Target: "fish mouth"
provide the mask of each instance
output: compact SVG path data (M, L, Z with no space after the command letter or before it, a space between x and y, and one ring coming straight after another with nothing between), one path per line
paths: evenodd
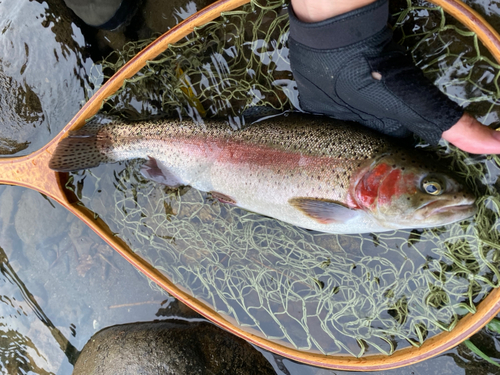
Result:
M448 205L441 207L437 208L430 213L432 216L432 214L436 214L447 211L447 210L452 209L456 211L467 211L472 209L476 210L476 207L472 204L460 204L458 205Z
M457 217L456 221L457 220L464 219L473 216L477 210L474 199L465 198L460 201L441 200L429 202L419 207L419 211L424 219L429 219L433 217L439 218L442 217Z

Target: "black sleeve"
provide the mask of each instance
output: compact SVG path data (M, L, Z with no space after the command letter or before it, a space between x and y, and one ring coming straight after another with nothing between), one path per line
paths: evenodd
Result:
M431 144L438 143L443 132L447 130L461 118L464 112L460 106L451 100L429 81L397 44L392 41L392 31L387 27L388 13L388 0L379 0L362 8L316 23L305 23L298 20L290 6L290 35L289 42L291 66L299 91L299 99L302 109L309 112L325 114L339 119L355 121L381 132L392 136L403 137L413 132Z

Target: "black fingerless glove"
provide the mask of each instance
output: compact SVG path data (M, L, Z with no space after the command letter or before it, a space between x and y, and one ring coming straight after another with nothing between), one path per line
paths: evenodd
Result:
M445 95L424 76L420 69L414 66L413 62L392 39L392 31L387 27L388 13L388 0L379 0L367 6L318 23L305 23L298 20L290 6L290 37L289 42L291 67L298 86L300 105L304 111L325 114L339 119L355 121L388 135L399 137L407 136L412 131L431 144L438 143L442 134L457 122L463 114L463 109Z

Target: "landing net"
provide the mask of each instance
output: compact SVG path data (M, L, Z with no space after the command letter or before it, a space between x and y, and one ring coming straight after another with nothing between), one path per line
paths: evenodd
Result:
M462 315L476 310L476 306L491 289L499 286L500 244L498 232L500 210L499 183L500 161L497 156L470 157L448 146L437 150L477 193L479 210L474 220L432 229L392 232L374 235L331 235L309 231L211 200L207 194L188 188L173 190L146 180L138 172L140 160L74 174L69 183L84 204L105 220L120 238L176 284L212 306L214 310L247 331L294 348L328 354L349 353L355 356L379 352L387 354L409 345L419 346L429 337L444 330L452 330ZM108 102L107 112L135 119L163 113L201 122L203 118L226 116L234 129L243 124L242 112L250 106L264 106L284 110L297 106L295 84L289 68L287 47L288 23L285 5L280 1L255 2L209 23L150 63ZM489 125L499 118L499 67L481 46L475 35L445 15L442 10L422 1L414 3L402 1L391 3L397 39L410 49L416 62L443 91ZM151 41L130 44L107 59L104 69L116 70ZM436 150L429 150L429 157L435 157Z

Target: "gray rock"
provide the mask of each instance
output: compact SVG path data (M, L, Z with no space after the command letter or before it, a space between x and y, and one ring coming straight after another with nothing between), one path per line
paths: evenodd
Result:
M207 374L256 374L263 375L276 373L273 368L263 355L246 342L208 322L189 322L177 320L129 324L107 328L95 334L87 343L83 349L75 365L73 375L150 374L180 375Z
M74 11L76 15L89 25L94 26L99 26L104 24L112 18L120 7L122 0L89 0L85 1L77 0L64 0L67 6Z

